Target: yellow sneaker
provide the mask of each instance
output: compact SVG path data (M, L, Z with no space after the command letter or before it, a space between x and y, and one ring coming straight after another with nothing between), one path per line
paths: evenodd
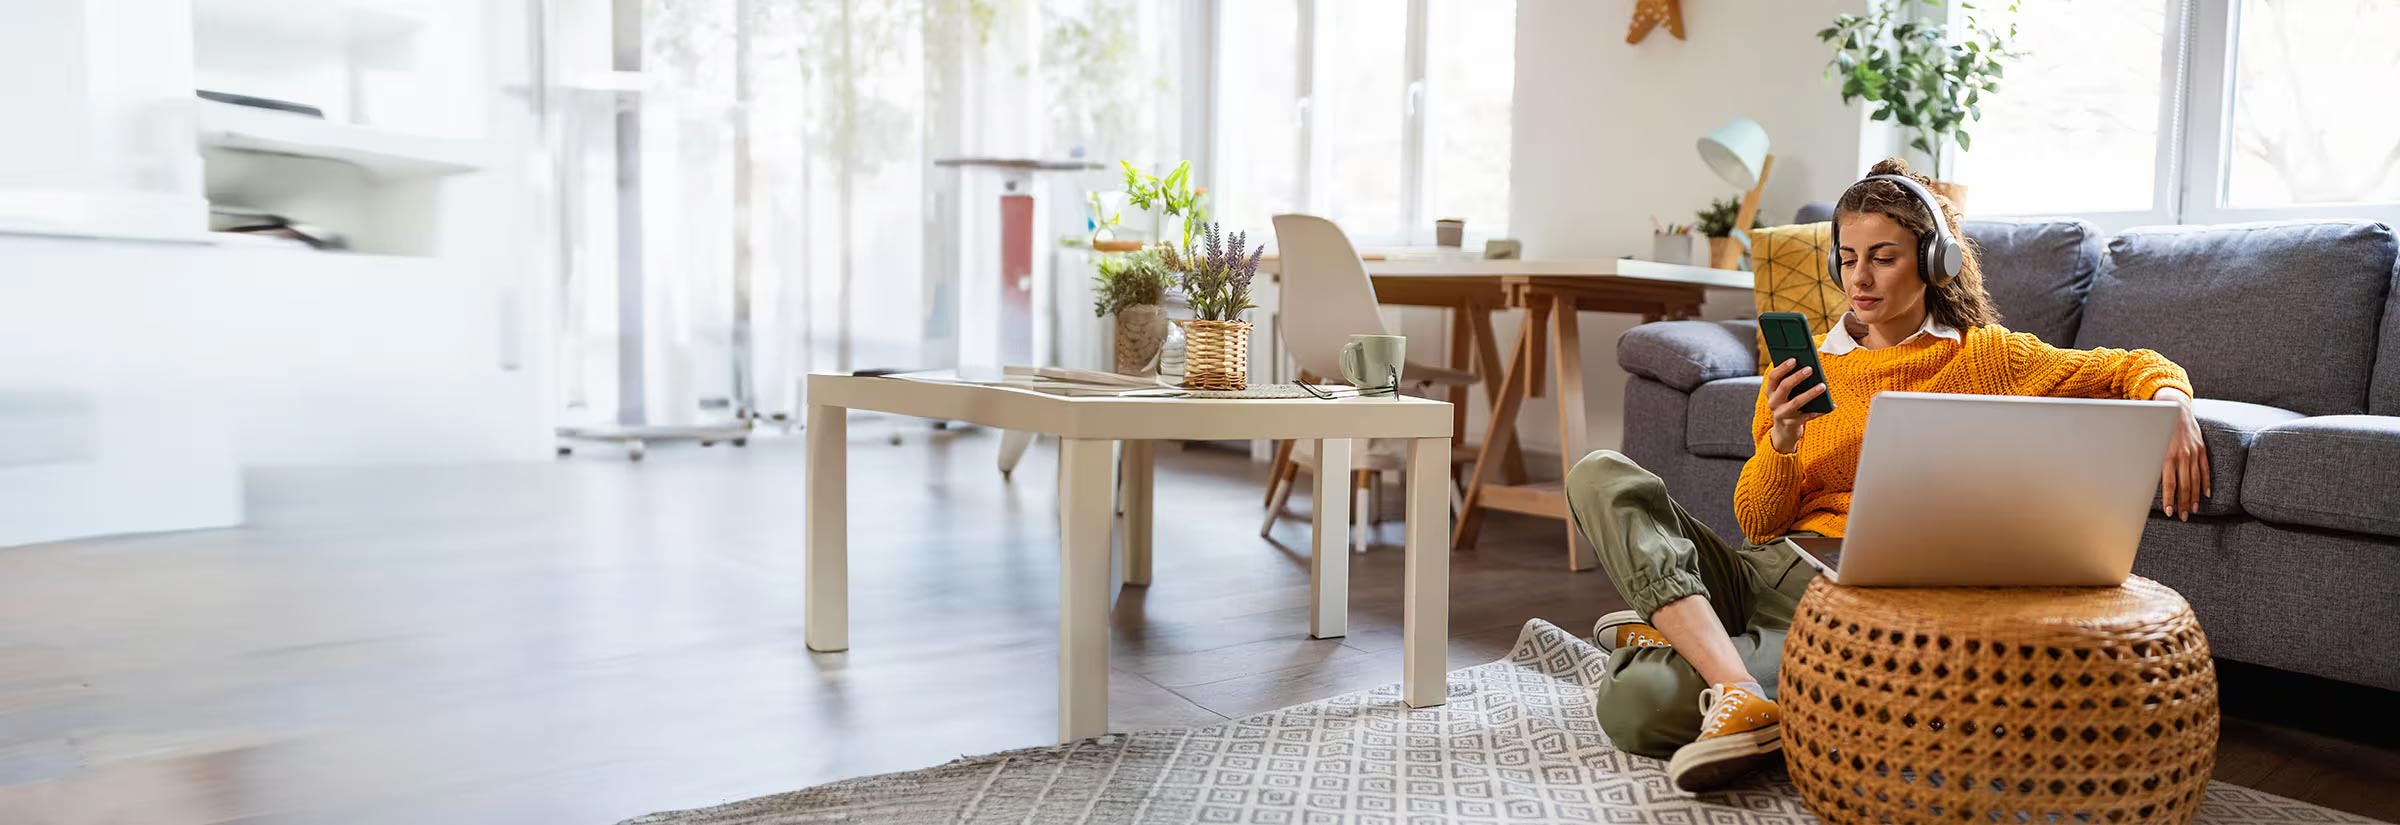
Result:
M1599 617L1592 630L1592 639L1595 645L1604 651L1612 652L1621 647L1651 647L1668 648L1672 646L1661 633L1634 610L1620 610Z
M1739 685L1719 684L1704 691L1701 698L1703 721L1699 739L1676 750L1668 766L1671 781L1677 788L1692 793L1718 787L1777 758L1781 749L1779 707L1771 700Z

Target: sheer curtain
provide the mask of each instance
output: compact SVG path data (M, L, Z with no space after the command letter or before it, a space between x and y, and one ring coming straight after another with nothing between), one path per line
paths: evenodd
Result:
M614 410L615 341L624 328L611 262L621 253L612 218L622 192L612 170L611 110L621 103L638 108L643 126L642 256L648 275L644 290L651 418L662 422L729 414L732 408L796 413L800 378L811 370L914 366L941 360L926 348L932 284L947 276L936 251L955 228L936 202L949 174L931 161L954 156L1125 159L1150 167L1177 159L1183 104L1179 71L1188 1L1095 0L643 0L642 73L578 84L573 58L606 61L607 28L563 20L551 31L564 82L588 90L562 96L560 137L564 278L564 391L571 418ZM1061 189L1049 207L1051 235L1081 237L1081 191ZM1057 237L1035 238L1036 255L1054 254ZM640 91L591 92L614 84ZM1061 280L1085 276L1062 266Z

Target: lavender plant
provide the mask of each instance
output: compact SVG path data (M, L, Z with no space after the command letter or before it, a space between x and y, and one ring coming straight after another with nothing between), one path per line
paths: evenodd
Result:
M1242 312L1252 309L1251 288L1264 247L1250 249L1245 257L1246 235L1241 232L1234 233L1229 240L1222 236L1222 224L1208 223L1202 233L1206 248L1187 248L1179 253L1171 247L1166 249L1168 268L1183 272L1181 288L1198 320L1238 321Z

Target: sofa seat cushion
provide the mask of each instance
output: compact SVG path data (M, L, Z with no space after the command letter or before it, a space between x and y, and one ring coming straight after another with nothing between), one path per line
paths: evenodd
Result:
M2242 484L2242 506L2249 514L2270 522L2400 537L2400 416L2342 415L2305 418L2271 427L2258 434L2250 450Z
M1764 377L1753 375L1713 381L1702 385L1692 393L1686 424L1686 445L1692 454L1707 457L1747 459L1753 454L1755 447L1751 431L1757 401Z
M2211 475L2208 495L2201 497L2197 511L2201 515L2219 516L2240 514L2242 484L2251 449L2259 434L2273 427L2303 419L2299 413L2263 405L2217 399L2196 399L2193 403L2194 413L2201 427L2208 454ZM2152 516L2164 518L2156 509L2159 503L2154 497Z

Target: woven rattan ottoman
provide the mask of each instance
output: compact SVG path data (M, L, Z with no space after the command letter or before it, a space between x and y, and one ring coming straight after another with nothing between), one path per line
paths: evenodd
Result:
M2195 815L2211 773L2219 726L2215 677L2205 637L2183 597L2161 584L2135 576L2116 588L1859 588L1814 581L1801 601L1782 653L1778 693L1790 776L1810 809L1828 822L2188 822Z

